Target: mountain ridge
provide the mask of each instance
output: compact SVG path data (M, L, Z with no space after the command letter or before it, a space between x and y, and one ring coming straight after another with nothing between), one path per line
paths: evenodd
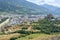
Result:
M60 7L52 6L53 5L43 4L45 5L40 5L43 7L47 9L53 13L53 14L60 15Z
M24 14L37 14L35 15L40 14L44 14L47 13L46 14L50 12L47 12L48 11L44 8L38 5L32 3L25 0L0 0L0 12L3 13L1 12L6 13L4 12L11 13Z

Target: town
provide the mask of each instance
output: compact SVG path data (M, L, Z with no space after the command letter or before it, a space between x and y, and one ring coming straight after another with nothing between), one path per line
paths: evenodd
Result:
M9 21L8 25L12 25L21 24L25 22L38 22L38 20L42 19L46 16L48 15L29 15L25 14L27 15L14 14L7 14L3 15L0 15L0 19L1 22L2 20L1 19L8 18L11 20ZM60 17L55 17L56 20L60 20ZM52 20L54 20L53 18Z
M6 15L0 15L0 22L1 20L1 19L6 18L10 18L9 26L10 25L12 25L21 24L26 21L27 22L34 22L32 21L36 22L40 19L41 19L45 16L35 15L25 15L13 14L10 14Z

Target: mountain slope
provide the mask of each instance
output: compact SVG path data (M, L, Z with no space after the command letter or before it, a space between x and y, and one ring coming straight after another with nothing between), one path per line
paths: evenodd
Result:
M52 12L52 14L60 15L60 8L58 7L56 7L51 5L43 4L45 5L40 5L43 7L47 9Z
M45 8L38 5L32 3L25 0L0 0L0 14L3 13L5 14L10 13L11 13L24 14L44 14L47 13L45 14L50 13L46 10L48 9L45 9Z

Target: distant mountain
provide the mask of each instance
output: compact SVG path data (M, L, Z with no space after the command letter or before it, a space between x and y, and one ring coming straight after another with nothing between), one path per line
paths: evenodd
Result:
M35 4L27 1L25 0L0 0L0 14L6 14L11 13L24 14L37 14L35 15L40 14L46 14L50 13L47 9L41 6Z
M43 4L45 5L40 5L43 7L47 9L51 12L52 12L52 14L60 15L60 8L58 7L56 7L51 5Z

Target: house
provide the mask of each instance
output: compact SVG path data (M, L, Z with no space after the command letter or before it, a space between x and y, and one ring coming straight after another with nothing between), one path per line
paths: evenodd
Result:
M57 17L56 20L60 20L60 17Z

